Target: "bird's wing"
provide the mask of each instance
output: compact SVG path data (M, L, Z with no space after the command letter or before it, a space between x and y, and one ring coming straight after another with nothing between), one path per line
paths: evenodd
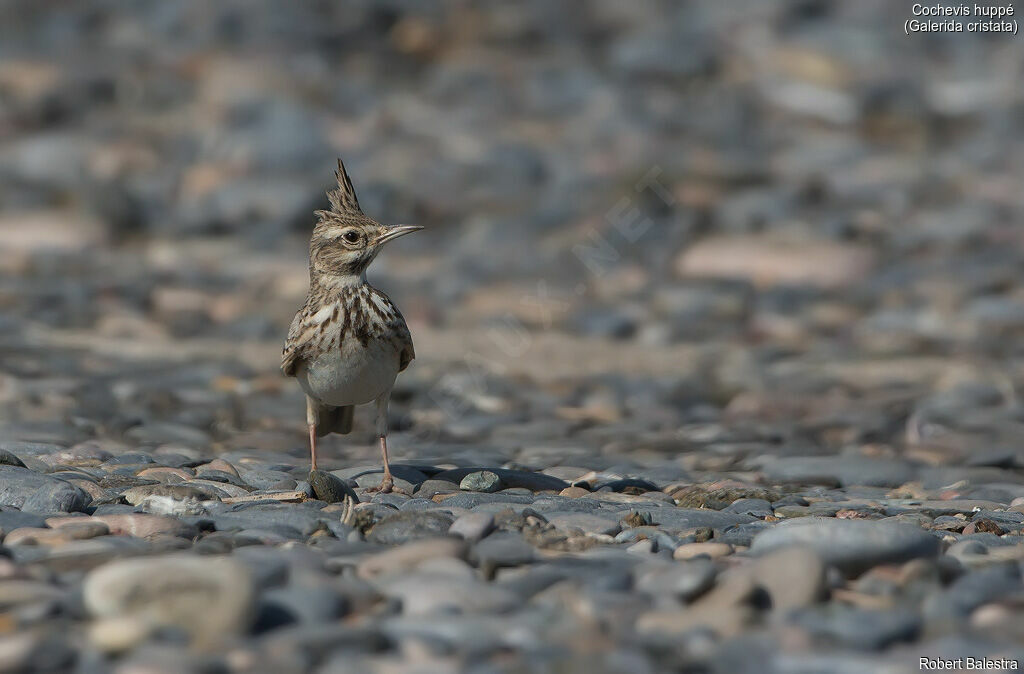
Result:
M399 372L404 371L415 357L415 352L411 335L403 315L386 294L372 287L371 292L379 302L377 302L377 308L382 310L382 316L387 322L392 342L399 354Z
M315 313L311 309L312 303L307 300L306 304L297 312L292 322L282 353L281 370L288 376L295 376L296 370L299 364L305 356L307 350L314 342L323 339L325 324L331 320L337 319L338 309L336 305L321 306Z
M301 358L301 354L303 342L301 338L303 329L305 306L297 312L292 321L282 353L281 368L284 374L288 376L295 376L297 366Z
M415 357L415 352L412 338L404 319L399 312L398 317L398 323L401 325L396 325L395 338L400 346L400 359L399 372L404 371Z

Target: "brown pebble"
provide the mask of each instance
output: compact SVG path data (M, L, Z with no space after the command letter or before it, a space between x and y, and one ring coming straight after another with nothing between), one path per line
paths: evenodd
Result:
M981 519L972 522L966 525L963 530L963 534L984 533L992 533L997 535L1001 535L1005 533L998 523L990 519Z
M559 492L559 495L571 498L577 498L587 496L591 493L582 487L572 486L564 489Z

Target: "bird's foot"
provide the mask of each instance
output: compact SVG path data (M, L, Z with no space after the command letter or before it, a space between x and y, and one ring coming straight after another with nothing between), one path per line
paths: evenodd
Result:
M382 480L381 484L376 487L371 487L367 489L367 492L374 493L378 492L381 493L391 493L395 490L393 478L390 474L386 474Z

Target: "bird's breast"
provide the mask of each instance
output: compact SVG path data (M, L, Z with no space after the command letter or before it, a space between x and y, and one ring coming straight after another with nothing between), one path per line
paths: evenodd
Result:
M302 363L296 373L298 381L307 394L324 404L339 406L369 403L390 389L398 375L399 355L389 339L369 339L364 343L354 336L348 335L342 338L339 345L329 348Z

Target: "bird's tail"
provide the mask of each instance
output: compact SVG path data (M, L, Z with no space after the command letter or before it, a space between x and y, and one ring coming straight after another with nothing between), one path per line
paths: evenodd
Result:
M315 404L316 437L323 437L331 433L348 434L352 429L353 423L354 409L352 405L337 407Z

